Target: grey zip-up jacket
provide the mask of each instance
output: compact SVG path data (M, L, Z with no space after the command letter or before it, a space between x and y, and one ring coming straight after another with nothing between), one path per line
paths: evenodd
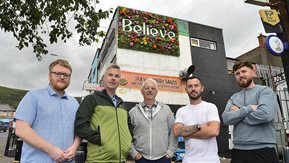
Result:
M146 113L141 103L138 104L129 111L129 115L131 119L131 123L133 128L133 142L130 154L134 159L138 152L141 153L144 158L151 160L156 160L166 155L172 157L177 148L177 138L173 136L173 131L174 117L172 112L169 106L159 102L157 102L156 110L154 111L152 119L148 118Z
M275 129L274 118L277 112L278 106L276 95L271 88L265 86L257 85L252 88L247 88L235 94L230 98L222 115L223 120L224 124L230 125L234 125L233 134L233 138L234 148L243 150L258 149L268 147L274 148L276 142ZM236 111L231 111L231 106L234 105L240 108ZM258 105L257 110L254 112L250 105Z

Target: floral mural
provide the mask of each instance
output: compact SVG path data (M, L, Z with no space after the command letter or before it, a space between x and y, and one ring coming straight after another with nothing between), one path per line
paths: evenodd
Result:
M131 9L123 7L119 7L118 35L118 48L124 48L134 50L163 54L165 55L178 56L180 55L178 35L178 29L176 19L168 17L155 14L148 12Z

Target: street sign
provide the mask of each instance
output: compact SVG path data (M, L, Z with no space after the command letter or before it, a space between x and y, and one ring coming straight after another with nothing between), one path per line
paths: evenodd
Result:
M83 90L102 90L102 87L98 84L88 83L84 83L83 86Z
M267 10L263 9L259 10L259 12L264 28L267 34L268 33L281 33L283 32L279 17L278 12L276 10L266 9Z
M281 74L278 74L274 76L273 75L273 79L274 85L277 85L281 83L285 82L286 78L285 79L285 74L283 73L279 73Z
M275 10L266 10L263 9L259 10L259 12L260 16L262 20L262 21L267 23L273 26L274 26L280 22L279 15L278 17L278 12Z
M276 56L280 56L284 54L284 52L283 54L285 47L284 49L284 45L281 39L274 35L270 35L268 36L267 37L265 43L266 47L270 53Z

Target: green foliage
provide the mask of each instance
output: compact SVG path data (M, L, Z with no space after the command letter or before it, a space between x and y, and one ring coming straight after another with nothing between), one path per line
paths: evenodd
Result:
M48 53L47 47L42 37L44 34L48 34L50 44L58 43L57 42L59 38L65 42L72 37L72 31L76 31L80 34L79 45L90 45L94 42L98 42L98 38L106 36L104 31L97 31L101 19L106 19L112 11L112 9L105 11L99 10L97 12L94 6L100 1L96 0L46 0L31 0L27 1L19 0L0 0L0 28L6 32L12 32L14 36L18 41L18 46L16 47L20 50L25 47L32 46L37 58L41 61L41 55ZM71 19L73 19L77 22L73 30L69 30L68 26Z
M14 108L16 109L20 101L24 96L27 92L26 90L22 90L9 88L0 86L0 104L8 104Z
M16 109L19 103L24 96L28 91L27 90L23 90L11 88L7 88L7 87L0 86L0 104L9 104L11 106ZM80 104L81 101L81 97L75 97Z
M180 54L177 22L176 24L176 19L168 17L147 12L143 11L140 11L123 7L119 8L118 40L118 47L128 49L150 52L167 55L175 56L179 56ZM127 21L131 21L131 26L123 29L122 24L123 21ZM168 33L172 33L176 36L170 38Z

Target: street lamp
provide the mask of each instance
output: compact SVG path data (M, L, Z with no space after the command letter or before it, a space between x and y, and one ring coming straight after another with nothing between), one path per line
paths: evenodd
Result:
M66 59L66 57L62 55L60 55L53 53L48 54L54 57L57 57L62 59Z
M263 6L268 6L269 5L269 1L267 0L245 0L245 3L254 4L254 5Z

